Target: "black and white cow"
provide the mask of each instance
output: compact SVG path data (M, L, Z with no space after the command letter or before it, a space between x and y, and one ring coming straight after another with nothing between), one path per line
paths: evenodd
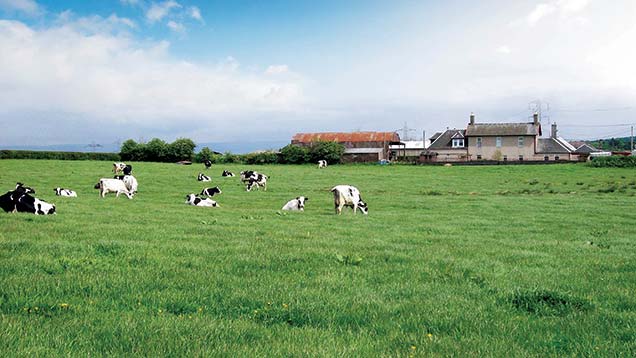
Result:
M54 189L55 194L58 196L69 197L77 197L77 193L75 191L58 187Z
M132 166L127 164L126 164L124 168L123 169L123 174L126 175L131 175L132 171Z
M203 195L211 197L215 195L216 194L221 194L222 192L218 186L211 188L205 188L201 191L200 195Z
M205 159L203 162L203 165L204 163L206 169L210 169L212 165L212 163L209 159Z
M304 211L305 203L305 202L309 200L309 198L301 196L300 196L287 202L282 208L282 210L291 211Z
M211 179L210 177L205 175L201 173L199 173L197 179L198 181L207 182L211 181Z
M36 215L45 215L56 214L56 208L54 204L51 204L27 194L24 194L17 199L16 208L16 212L21 212L32 213Z
M245 171L241 171L240 174L241 181L244 183L248 182L251 176L255 173L257 173L254 171L249 170Z
M340 215L344 206L348 206L353 208L354 214L356 213L357 209L361 210L363 214L368 215L368 207L366 203L361 198L359 190L355 187L350 185L338 185L331 189L334 195L334 202L336 213Z
M209 207L219 207L219 204L215 201L211 199L207 198L200 198L196 196L194 195L196 194L188 194L186 197L186 202L184 203L189 204L194 206Z
M122 162L114 162L113 165L113 173L118 174L122 173L125 168L126 168L126 164Z
M235 175L235 174L227 170L223 170L222 175L222 177L234 177Z
M126 187L131 193L136 194L138 190L138 183L135 177L131 175L115 175L114 178L123 181ZM99 183L95 185L95 189L99 189Z
M31 188L25 187L21 183L17 183L16 188L12 191L10 191L0 196L0 207L6 212L23 212L32 213L36 215L42 215L55 214L56 209L54 204L47 203L42 200L35 198L28 193L35 193Z
M16 212L16 205L18 200L22 195L31 193L33 194L36 192L32 188L24 186L22 183L18 182L14 190L6 192L6 193L0 196L0 207L6 212Z
M318 160L318 168L323 168L327 167L327 161L325 160Z
M267 189L267 181L268 177L266 175L254 172L253 173L249 178L248 181L246 188L246 191L250 191L254 188L257 188L262 187L265 192Z

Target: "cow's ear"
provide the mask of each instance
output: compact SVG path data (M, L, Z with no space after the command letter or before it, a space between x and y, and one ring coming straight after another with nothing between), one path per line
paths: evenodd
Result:
M307 197L305 197L305 201L308 201L310 199Z
M296 200L299 200L300 198L301 197L296 197Z

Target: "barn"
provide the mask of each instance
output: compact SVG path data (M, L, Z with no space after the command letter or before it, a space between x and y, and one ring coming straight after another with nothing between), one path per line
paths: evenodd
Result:
M390 145L401 142L399 136L396 132L376 132L366 131L364 132L333 132L311 133L298 133L293 136L291 144L302 146L311 146L313 143L323 141L334 141L343 144L345 148L345 152L341 160L346 163L359 162L376 162L380 160L390 159Z

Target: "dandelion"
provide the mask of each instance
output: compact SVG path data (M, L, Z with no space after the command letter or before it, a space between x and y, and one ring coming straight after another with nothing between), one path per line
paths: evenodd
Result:
M198 311L200 314L203 310L203 308L201 307L200 308L199 306Z
M68 303L61 303L59 306L61 307L59 308L66 309L70 306L69 305Z
M431 341L433 337L433 334L429 333L428 332L427 336Z
M285 309L289 308L288 307L288 304L285 304L285 303L281 306Z
M162 309L158 309L158 313L162 313L163 312Z
M409 348L411 348L411 350L415 351L416 350L416 346L414 345L413 345Z

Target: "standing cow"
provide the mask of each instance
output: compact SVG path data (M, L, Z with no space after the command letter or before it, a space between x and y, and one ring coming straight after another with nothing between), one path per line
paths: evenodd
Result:
M347 206L352 207L355 214L358 208L363 214L368 215L368 207L366 203L361 198L359 190L355 187L350 185L338 185L331 189L334 195L334 202L336 214L340 215L343 207Z
M318 168L326 168L327 166L327 161L325 160L318 160Z

